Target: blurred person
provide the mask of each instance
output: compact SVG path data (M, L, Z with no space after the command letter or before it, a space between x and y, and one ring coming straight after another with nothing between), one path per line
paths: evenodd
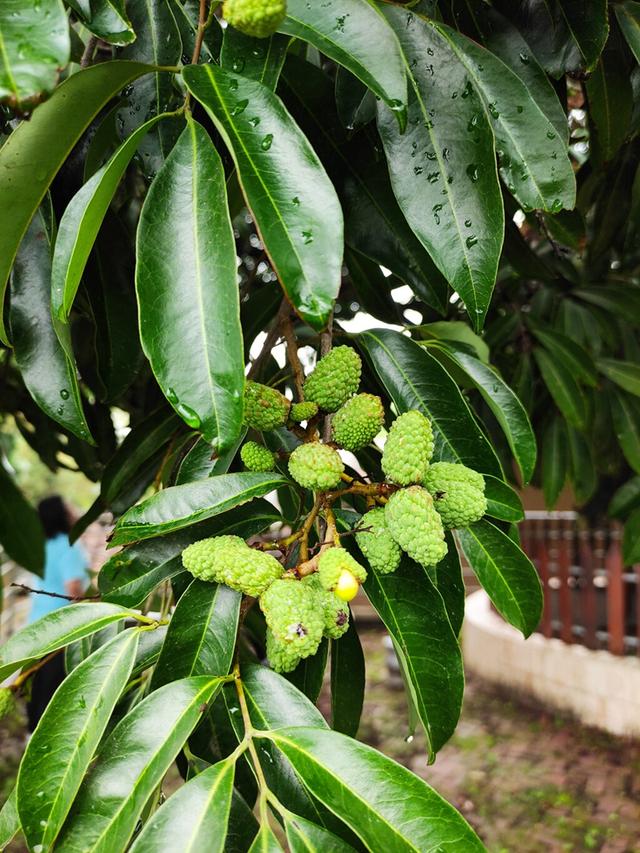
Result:
M69 544L69 534L72 524L69 510L59 495L53 495L39 502L38 511L46 539L44 576L36 579L34 588L61 596L81 597L86 586L87 560L80 544ZM31 694L27 707L29 731L33 731L55 691L65 677L64 652L59 652L36 672L31 682ZM69 603L65 598L36 593L32 597L32 605L28 621L33 622L49 613Z

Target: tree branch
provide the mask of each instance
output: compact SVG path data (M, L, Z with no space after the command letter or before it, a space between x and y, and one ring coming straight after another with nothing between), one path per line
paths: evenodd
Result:
M74 602L77 601L86 601L101 599L101 594L97 594L92 596L70 596L44 590L35 589L20 583L12 582L10 586L22 589L30 593L36 594L40 594L56 598Z

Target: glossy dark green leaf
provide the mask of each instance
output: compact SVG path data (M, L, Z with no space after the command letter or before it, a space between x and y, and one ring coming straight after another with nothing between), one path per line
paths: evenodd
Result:
M544 493L545 504L548 509L553 509L565 483L568 470L568 447L566 429L562 420L557 417L551 422L544 435L542 461L542 485Z
M530 560L512 539L496 526L484 519L456 532L456 537L468 562L496 608L506 620L517 628L527 637L537 628L542 612L542 590L536 570Z
M567 25L581 52L587 70L592 70L595 66L608 37L609 31L607 0L559 0L559 5L565 18Z
M297 815L289 814L285 816L285 827L287 839L291 853L325 853L329 851L333 853L350 853L354 848L329 831Z
M586 426L587 416L587 410L586 399L572 372L567 366L545 350L539 347L534 350L534 356L545 384L552 398L568 422L577 428L582 429Z
M108 162L97 171L82 187L70 201L60 221L55 243L51 274L51 302L52 310L59 320L67 322L88 258L110 204L122 177L141 140L164 116L155 116L138 128L118 149Z
M71 76L59 87L51 98L36 109L30 121L21 123L0 149L0 305L2 304L7 278L20 242L54 177L85 129L100 110L116 93L132 80L150 71L149 67L141 63L118 61L97 64ZM7 337L0 311L0 340L7 343Z
M203 675L176 681L150 694L120 721L101 748L99 757L81 787L59 839L60 849L75 853L106 853L125 849L145 805L198 721L207 703L212 699L220 685L220 680Z
M529 92L527 85L506 65L492 53L465 36L443 25L435 25L468 73L469 85L478 93L495 133L500 173L509 190L526 210L541 209L556 212L563 208L571 209L575 206L576 187L573 169L569 159L564 135L559 136L553 125Z
M640 506L640 476L634 476L617 489L610 501L607 514L615 518L624 518L631 512Z
M574 295L592 305L601 307L625 320L632 318L634 322L640 322L640 291L628 282L621 285L611 284L579 288L573 291Z
M608 358L602 358L597 361L597 368L613 382L626 391L636 396L640 396L640 366L634 363Z
M209 136L201 125L191 119L151 186L143 207L138 228L136 282L139 306L141 341L154 373L167 399L189 426L202 432L206 440L219 451L227 449L237 438L241 428L244 381L244 364L233 231L228 212L223 166Z
M245 472L225 475L165 489L132 508L118 520L110 545L120 545L166 534L220 514L249 501L255 497L260 497L284 484L286 480L277 473L265 474Z
M485 494L487 501L487 514L493 518L516 523L524 519L524 512L520 497L514 489L502 480L485 474Z
M125 0L92 0L88 4L90 14L85 16L83 13L85 4L78 0L69 0L69 4L76 12L80 13L83 23L89 31L102 40L118 46L129 44L135 40L136 35L128 18L125 6Z
M580 52L567 26L558 3L550 3L546 0L528 0L527 4L499 3L501 11L513 21L525 38L543 68L553 77L559 79L568 71L575 69L580 66Z
M226 841L226 830L232 803L233 783L235 766L233 762L223 761L208 768L190 780L169 798L167 802L153 814L131 848L131 853L156 853L160 850L198 853L205 850L209 853L223 853L227 850Z
M17 795L15 785L0 810L0 849L5 850L11 841L20 830L20 823L17 808Z
M432 420L435 439L434 461L459 462L484 473L502 478L500 464L492 448L477 424L452 378L437 360L422 347L399 333L390 330L379 329L362 333L358 338L386 390L400 412L415 409L420 410Z
M322 3L312 4L304 0L290 0L287 4L287 16L279 28L281 32L308 42L330 59L346 68L359 79L394 111L402 128L406 125L407 84L402 53L398 40L377 7L363 0L326 0Z
M301 727L278 729L269 736L291 762L309 790L330 808L342 815L370 850L409 851L481 851L485 848L461 815L424 782L405 768L395 763L372 748L333 731Z
M273 831L266 821L261 827L252 844L249 849L249 853L282 853L283 849Z
M640 562L640 509L635 509L625 522L622 547L623 553L623 558L625 566L630 566Z
M69 28L62 0L44 0L39 4L26 4L20 0L4 0L0 9L0 103L7 102L10 107L25 110L34 105L54 88L61 69L65 68L69 60L70 47Z
M448 346L446 352L463 370L478 390L500 425L508 441L522 476L523 484L528 483L533 475L535 468L537 449L535 435L528 416L518 397L495 370L458 347Z
M136 653L139 631L129 630L120 634L81 663L62 684L47 707L28 745L20 766L18 781L18 808L23 832L31 849L50 849L69 811L89 764L105 730L112 712L130 676Z
M169 579L183 571L180 555L183 549L193 541L209 536L226 534L237 535L245 539L262 531L279 520L280 516L272 505L262 500L255 500L250 507L231 511L181 532L133 545L116 554L102 567L98 579L99 588L105 600L129 607L141 604L161 582Z
M593 449L583 433L568 425L567 431L569 454L569 476L573 489L575 501L579 507L585 504L593 495L598 485L598 478L594 460Z
M337 113L343 126L348 130L356 130L374 120L376 111L376 101L372 91L367 88L362 82L341 66L337 71L335 82L335 97Z
M480 97L468 79L468 72L460 62L448 39L428 23L405 9L385 5L384 13L400 40L409 72L408 130L401 134L391 111L381 105L378 112L378 125L386 153L394 193L411 227L451 285L462 296L474 329L481 328L491 299L503 239L504 215L496 168L493 134ZM451 105L454 91L457 95L455 110Z
M364 701L365 681L365 659L356 627L352 617L348 631L340 639L331 641L331 694L332 728L355 738L358 730Z
M322 689L328 656L329 645L328 640L323 639L316 654L301 661L293 671L284 676L294 685L315 704Z
M640 62L640 3L633 0L623 0L623 2L614 4L613 8L619 25L630 48L638 62Z
M225 586L194 580L180 598L172 616L165 641L151 681L152 690L176 679L196 675L226 675L229 671L234 654L242 594Z
M267 38L255 38L246 35L232 27L225 28L220 58L220 64L223 69L240 74L263 84L273 91L275 91L285 58L290 39L283 35L275 34Z
M175 485L179 485L208 477L214 477L227 472L246 436L246 428L243 429L238 438L225 453L213 458L213 449L201 437L182 460L175 474Z
M405 557L396 572L385 575L374 571L370 572L364 588L368 598L385 624L402 659L409 681L411 696L426 732L431 757L443 746L455 729L461 708L464 683L461 652L442 598L426 569Z
M430 578L435 584L443 600L451 626L455 635L459 637L464 617L465 603L465 587L461 562L452 532L446 530L445 537L448 548L447 555L435 566L426 568Z
M24 568L40 576L43 574L45 557L44 532L37 512L26 499L4 467L0 456L0 544L8 557Z
M342 213L335 191L314 151L278 98L264 85L208 65L199 67L191 66L184 69L184 79L193 95L204 105L233 155L242 189L272 263L285 292L300 316L314 328L321 329L326 323L340 284L343 235Z
M103 602L99 603L74 604L57 609L23 628L12 636L0 649L0 679L3 679L32 659L41 658L75 641L98 631L109 623L127 618L132 615L130 611L117 605Z
M595 387L598 381L596 368L592 358L586 350L570 338L552 329L541 326L537 324L532 324L532 331L535 336L556 361L561 361L578 378L586 384Z
M632 99L632 90L627 71L622 67L608 54L603 55L585 85L588 98L590 122L592 130L592 144L599 159L605 162L610 161L620 147L630 129Z

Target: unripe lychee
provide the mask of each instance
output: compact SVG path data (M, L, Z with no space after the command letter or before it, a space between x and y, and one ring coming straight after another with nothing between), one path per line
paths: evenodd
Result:
M182 553L182 561L185 568L196 577L206 581L216 581L254 597L261 595L273 582L283 574L283 566L271 555L251 548L238 536L224 535L198 541L188 546Z
M401 558L401 549L391 535L387 526L385 509L381 507L372 509L362 516L358 526L365 529L355 535L357 544L371 566L379 572L384 574L393 572L398 568Z
M299 423L310 420L312 418L318 413L318 407L317 403L304 401L306 402L293 403L290 410L289 419L295 423Z
M430 421L420 411L412 410L399 416L394 422L389 432L384 448L381 464L388 479L399 485L408 485L422 482L434 450L433 433Z
M382 402L378 396L367 394L358 394L346 402L334 415L332 422L333 437L336 443L347 450L356 451L368 445L381 430L384 420L384 411Z
M244 421L248 426L261 431L268 431L285 424L289 413L290 401L277 390L265 385L251 381L246 381L244 397Z
M300 444L291 454L288 465L291 476L303 487L315 491L324 491L336 488L340 482L344 467L343 463L337 451L327 445L316 442Z
M320 408L328 412L334 412L348 400L357 391L360 381L362 365L360 357L350 346L340 346L333 349L325 356L319 360L313 372L307 377L304 388L305 400L316 402Z
M443 524L446 528L460 528L465 527L479 520L486 513L487 503L484 493L485 481L481 474L461 464L445 462L438 462L429 467L424 480L424 485L433 497L435 507L441 517Z
M359 585L365 581L367 576L366 570L343 547L332 547L323 552L320 556L318 563L318 576L324 588L335 593L340 598L345 601L349 601L357 594Z
M267 628L266 637L266 651L268 662L273 670L280 673L285 673L293 671L297 666L301 660L300 656L289 644L281 642L275 638L271 631Z
M425 566L437 564L447 553L447 545L444 539L444 531L441 519L436 510L431 496L427 490L419 486L412 486L394 493L390 498L385 508L385 521L392 536L398 544L411 558Z
M243 463L248 470L254 472L269 472L274 470L275 466L275 455L267 448L253 441L248 441L242 446L240 454Z
M311 587L294 578L283 578L271 584L260 599L260 606L264 614L268 627L277 641L283 644L300 658L305 658L315 653L322 638L324 626L324 616Z
M260 38L266 38L276 32L286 15L286 0L224 0L223 7L223 17L232 27L249 36Z
M349 629L349 607L335 593L325 590L316 572L304 578L302 582L310 586L324 615L324 636L333 639L338 639Z

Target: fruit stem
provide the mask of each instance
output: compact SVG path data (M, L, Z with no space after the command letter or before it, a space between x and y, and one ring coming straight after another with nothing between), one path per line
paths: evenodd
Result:
M321 496L316 495L313 506L300 531L301 536L300 555L301 562L305 562L309 560L309 549L308 540L311 529L323 503Z
M269 790L253 739L255 732L249 713L241 677L239 660L236 659L233 672L234 679L244 726L244 740L246 740L252 763L259 787L259 807L261 823L268 822L268 804Z

